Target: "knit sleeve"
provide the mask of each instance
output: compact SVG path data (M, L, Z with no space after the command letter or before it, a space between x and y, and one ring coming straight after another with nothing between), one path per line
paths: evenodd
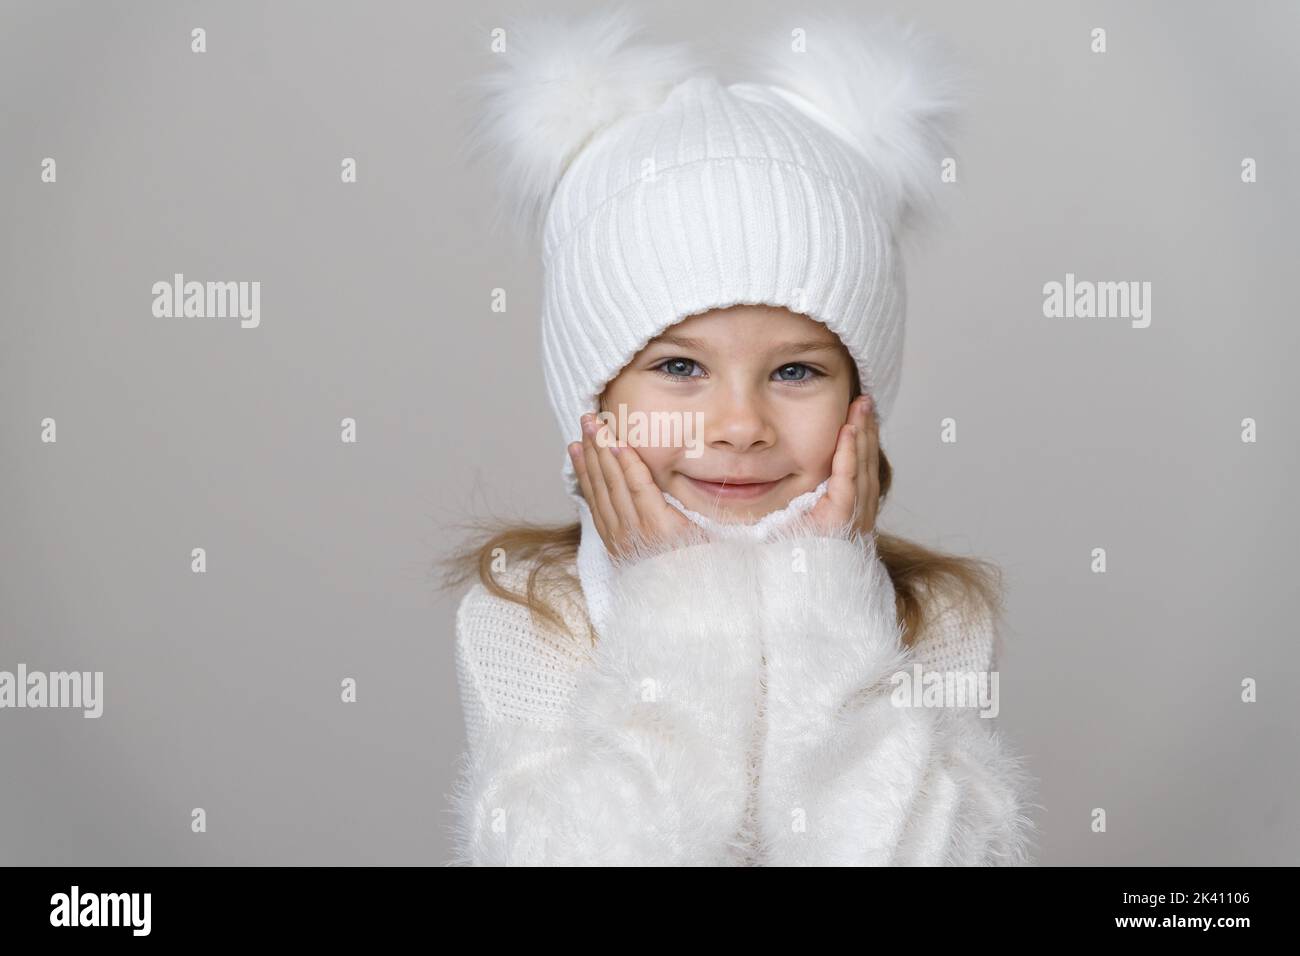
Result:
M895 693L914 673L914 658L903 644L892 583L877 554L874 539L794 530L759 546L759 572L767 694L757 800L758 826L770 865L1028 864L1033 827L1026 813L1033 781L977 708L930 706Z
M571 632L566 634L552 627L538 625L527 607L489 592L482 583L475 583L459 604L455 624L455 669L469 752L475 752L487 726L504 723L555 727L569 706L577 673L589 658L581 611L571 599L552 597ZM508 590L523 591L528 571L526 567L499 574L498 578Z
M926 671L939 671L960 673L993 671L998 661L998 637L990 609L981 602L970 601L963 595L947 589L936 590L924 585L919 595L931 608L931 616L918 640L911 648L912 659Z
M761 683L760 656L748 553L734 544L716 542L675 549L618 568L611 585L611 618L575 681L566 712L549 721L509 720L487 708L463 758L449 800L453 815L453 865L717 865L738 862L749 850L745 811L752 783L751 755ZM465 688L481 694L483 681L471 643L476 626L473 615L460 615L457 638Z

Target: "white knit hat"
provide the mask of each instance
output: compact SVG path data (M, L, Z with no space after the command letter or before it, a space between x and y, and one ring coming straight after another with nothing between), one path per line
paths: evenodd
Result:
M856 362L863 389L873 396L882 428L898 389L904 334L905 294L900 241L931 211L958 119L964 78L933 37L887 19L872 24L802 13L772 28L769 48L748 41L738 51L750 59L753 81L724 84L685 47L630 44L640 27L627 7L616 5L573 21L550 16L516 22L503 33L502 68L476 80L487 94L469 145L500 158L503 199L518 226L541 236L544 279L542 326L546 384L566 444L581 440L580 414L595 410L602 389L655 335L690 315L743 303L783 306L822 322L838 336ZM561 449L566 490L582 501L567 451Z

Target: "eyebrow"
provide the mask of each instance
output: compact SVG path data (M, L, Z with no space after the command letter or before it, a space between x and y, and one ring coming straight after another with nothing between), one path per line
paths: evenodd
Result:
M772 348L772 351L796 354L823 351L833 351L837 348L834 343L825 341L809 340L798 342L780 343ZM673 345L681 348L707 351L709 344L697 338L665 333L656 339L652 344L659 345Z

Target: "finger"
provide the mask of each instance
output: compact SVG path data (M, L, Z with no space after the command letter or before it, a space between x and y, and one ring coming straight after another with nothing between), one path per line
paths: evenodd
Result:
M651 472L639 455L631 446L620 449L619 459L628 488L643 527L653 527L666 520L671 521L674 515L686 522L685 516L668 504L661 489L655 481Z
M868 424L869 416L866 410L867 406L865 401L858 401L854 412L855 424L855 462L856 466L855 485L856 499L855 510L858 527L867 528L872 518L872 504L870 494L870 481L868 456L869 444Z
M866 448L865 455L867 475L867 490L872 525L873 529L878 512L880 493L879 464L879 423L873 401L869 397L866 407Z
M597 530L603 539L606 535L603 517L599 513L594 492L586 466L582 442L574 442L569 447L570 452L583 496L587 504Z
M835 504L841 520L848 520L854 505L856 493L856 450L855 425L847 424L841 427L837 440L836 450L833 457L831 474L828 486L827 495Z
M595 435L597 423L593 416L585 419L583 425L583 438L584 456L598 508L601 510L607 530L617 536L619 529L617 517L610 500L607 486L600 465L598 451L595 442Z
M612 505L616 512L621 527L628 530L636 530L639 525L637 510L633 502L619 459L626 449L617 447L615 438L607 425L603 425L600 433L607 443L603 448L600 441L596 442L598 456Z

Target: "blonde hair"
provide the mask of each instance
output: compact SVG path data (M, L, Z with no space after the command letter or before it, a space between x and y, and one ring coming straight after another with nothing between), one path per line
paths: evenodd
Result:
M567 569L576 559L581 533L580 522L558 525L523 522L505 524L489 521L460 524L471 532L471 538L450 556L439 562L443 569L442 588L458 588L476 577L492 595L527 607L535 624L545 623L568 633L563 614L553 599L563 594L581 595L581 581ZM995 620L1003 614L1001 571L996 565L982 559L946 554L876 529L877 552L893 583L899 623L904 627L904 643L910 647L920 640L932 618L925 594L956 594L961 602L976 602ZM494 556L499 553L508 554L517 567L521 561L531 565L522 593L504 586L493 573ZM892 468L882 447L878 455L880 501L883 505L892 483ZM853 372L852 400L861 392L855 364L849 362ZM598 638L587 619L587 638L593 645Z

